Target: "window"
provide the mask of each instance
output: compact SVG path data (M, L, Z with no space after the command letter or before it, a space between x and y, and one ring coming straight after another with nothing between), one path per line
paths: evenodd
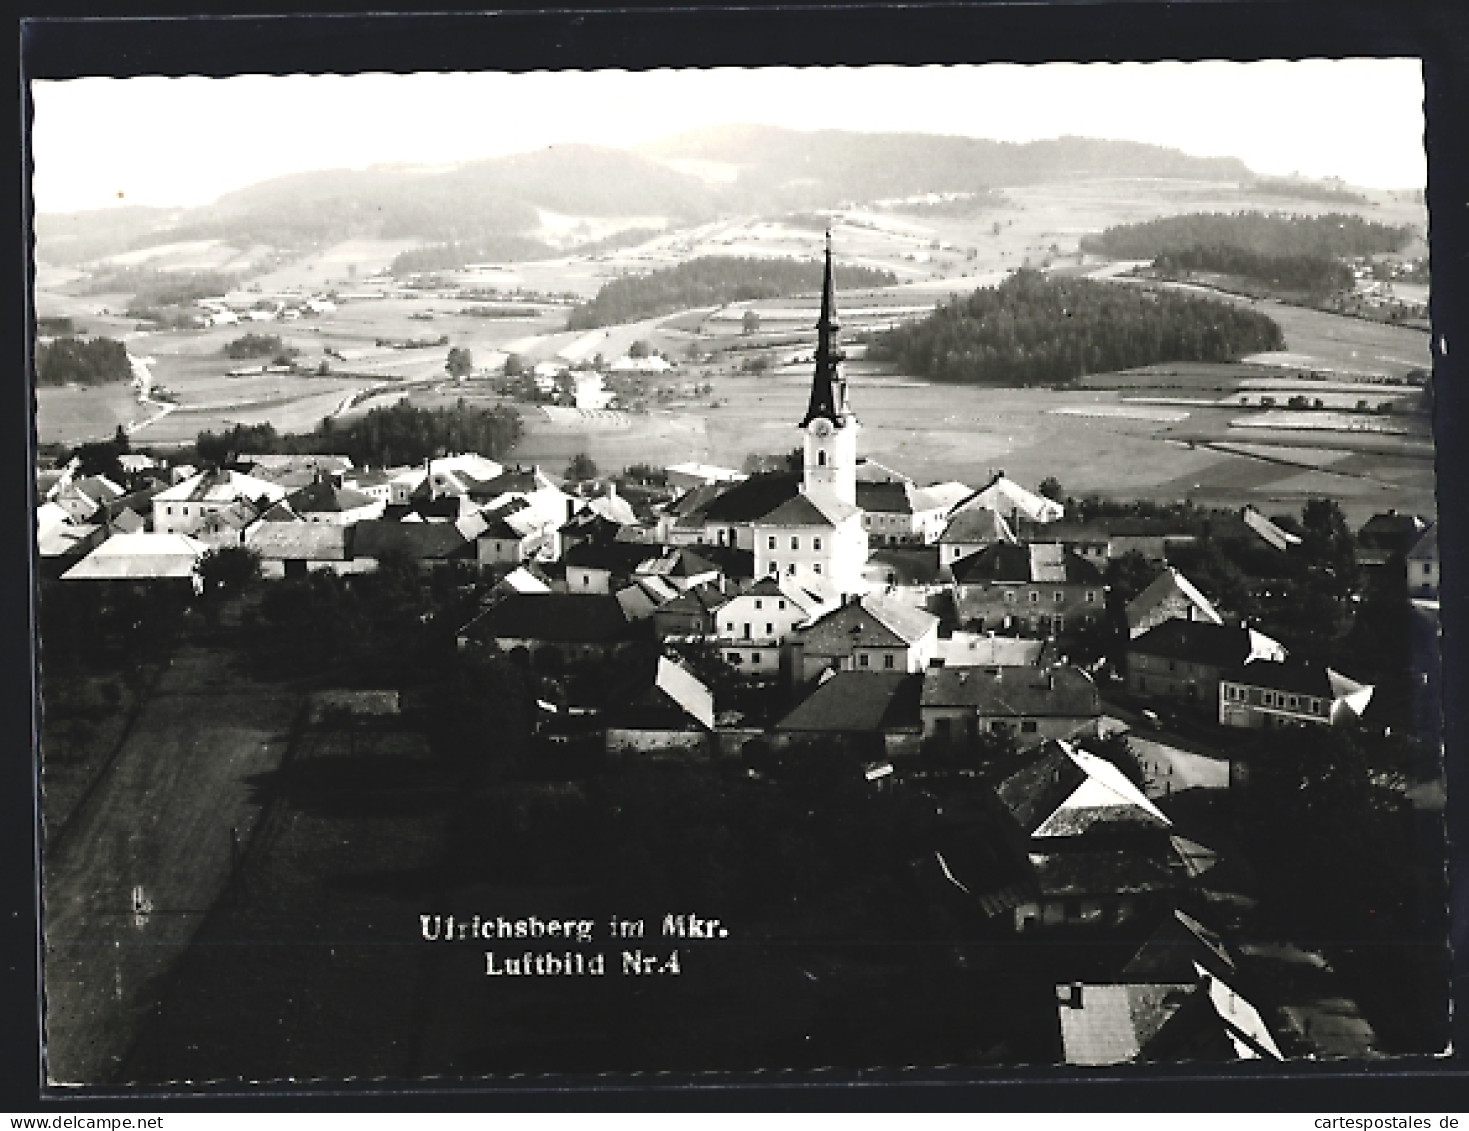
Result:
M776 549L777 538L773 535L768 537L768 549L772 550Z
M729 652L727 655L727 661L732 664L740 664L742 661L742 654L738 652Z
M779 570L778 562L772 560L769 564L769 573L772 575L778 574Z
M865 668L869 667L870 660L869 655L864 652L859 655L858 659L860 667Z
M796 571L796 563L788 563L786 571L788 576L793 576Z
M1014 591L1007 590L1004 594L1005 601L1009 603L1014 603L1016 599L1016 595Z
M793 552L799 550L799 538L796 536L792 536L790 540L790 547Z
M778 601L778 609L783 611L786 607L786 602L782 599Z
M173 513L171 505L166 507L166 513L170 515Z
M1039 602L1039 595L1038 591L1031 590L1028 595L1030 603L1035 604Z
M1022 720L1020 727L1021 733L1026 734L1033 734L1038 732L1038 722L1035 720L1028 720Z
M884 669L893 669L895 666L895 657L890 653L884 655Z
M1053 594L1053 603L1058 604L1063 603L1064 597L1064 593L1061 591L1055 591Z
M1312 714L1319 714L1321 711L1321 700L1313 697L1310 701L1310 710Z
M582 579L584 588L585 587L589 586L590 578L588 574L583 574Z
M813 547L814 551L820 552L822 549L821 537L815 537L813 540Z
M761 657L759 652L751 652L750 657L750 663L755 666L759 666L761 662Z
M827 453L823 450L819 451L817 460L818 466L825 467L827 464Z
M1299 709L1299 697L1294 695L1289 697L1288 703L1288 707L1292 709Z
M1085 594L1085 599L1086 603L1091 604L1095 603L1096 594L1095 591L1088 590Z
M762 601L760 598L756 598L754 603L756 610L762 610Z
M1429 575L1431 571L1431 563L1427 563L1423 563L1421 572L1425 576Z
M745 640L751 639L751 624L747 622L742 625L742 635Z
M818 575L822 573L822 566L820 562L814 563L812 567L814 572Z
M725 627L726 633L733 635L735 630L735 626L734 622L726 622Z
M774 635L774 627L773 623L767 622L765 625L765 634L767 638Z

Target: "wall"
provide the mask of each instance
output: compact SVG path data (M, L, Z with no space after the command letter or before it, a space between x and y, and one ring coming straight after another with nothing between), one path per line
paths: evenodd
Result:
M708 734L702 731L662 730L629 730L610 727L606 732L605 747L609 754L622 754L678 755L708 757L717 745Z

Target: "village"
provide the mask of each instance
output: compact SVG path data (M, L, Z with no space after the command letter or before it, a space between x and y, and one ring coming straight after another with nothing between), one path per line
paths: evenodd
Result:
M1046 955L1054 996L1037 1026L1051 1037L1022 1051L1065 1063L1359 1057L1393 1050L1393 1036L1376 1031L1367 963L1339 972L1318 945L1270 934L1226 815L1280 779L1286 750L1366 749L1369 761L1415 732L1422 750L1371 779L1429 821L1442 810L1436 737L1438 552L1433 519L1384 511L1353 532L1327 499L1294 515L1069 499L1054 480L1026 486L987 466L966 480L922 484L861 454L861 388L848 387L829 242L808 409L791 427L800 445L782 465L752 472L696 462L602 473L583 458L562 474L458 450L409 466L362 468L337 453L241 453L217 466L128 451L117 456L118 474L84 474L77 461L39 472L37 523L42 594L85 589L144 611L157 599L215 618L219 601L261 602L273 587L409 570L466 611L442 635L461 657L490 656L526 673L531 756L598 766L601 773L653 762L725 765L774 789L818 770L867 796L923 799L934 834L904 862L916 890L960 945L1022 938ZM1394 879L1409 921L1432 916L1433 888ZM382 687L339 692L350 714L394 691ZM578 407L605 407L601 385L576 389ZM557 387L550 373L536 375L541 394Z

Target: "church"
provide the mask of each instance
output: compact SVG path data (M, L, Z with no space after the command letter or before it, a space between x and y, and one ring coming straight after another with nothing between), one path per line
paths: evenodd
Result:
M848 594L864 592L862 572L868 557L868 536L857 500L858 440L862 428L849 402L847 382L842 370L844 355L838 343L839 322L836 309L830 233L828 233L814 372L808 407L799 426L804 434L802 474L798 493L751 523L756 576L779 576Z

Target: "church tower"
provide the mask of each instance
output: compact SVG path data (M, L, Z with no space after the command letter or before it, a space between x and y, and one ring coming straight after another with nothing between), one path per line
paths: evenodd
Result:
M839 326L836 309L830 230L826 236L825 268L813 381L808 408L800 427L805 431L802 491L816 501L838 501L852 507L856 505L857 441L861 426L848 404L847 383L840 369L844 356L837 341Z

